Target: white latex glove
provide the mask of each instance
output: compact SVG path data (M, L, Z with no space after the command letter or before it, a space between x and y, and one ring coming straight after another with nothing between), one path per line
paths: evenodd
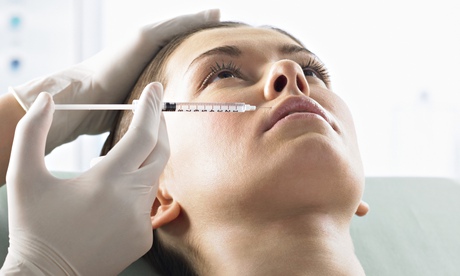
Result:
M18 101L26 111L35 100L39 93L44 91L53 95L54 102L59 104L70 103L74 104L83 103L93 104L112 103L123 103L142 71L156 53L174 36L186 30L194 28L204 23L218 21L220 16L220 10L208 10L196 14L180 16L173 19L143 27L130 41L120 47L113 49L106 49L93 57L77 65L63 71L33 80L25 84L9 89L15 96ZM103 112L97 111L59 111L55 117L49 134L46 149L46 154L62 144L72 141L82 134L98 134L109 130L115 120L116 112L110 111Z
M169 157L169 144L164 120L161 114L162 85L158 83L147 85L142 95L129 130L120 142L100 162L77 178L71 179L58 179L52 176L45 167L44 156L46 135L53 118L54 105L49 94L42 93L18 125L16 131L7 178L7 185L10 244L7 257L1 271L0 275L116 275L148 251L152 244L153 238L150 213L158 188L158 179Z

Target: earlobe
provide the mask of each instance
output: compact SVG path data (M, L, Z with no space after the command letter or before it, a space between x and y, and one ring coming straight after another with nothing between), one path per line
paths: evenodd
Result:
M151 218L152 228L156 229L171 222L179 216L181 209L180 204L170 196L166 189L162 188L159 188L157 196L152 206L151 213Z
M362 201L361 201L355 213L358 216L364 216L368 213L370 208L369 209L369 205L366 202Z

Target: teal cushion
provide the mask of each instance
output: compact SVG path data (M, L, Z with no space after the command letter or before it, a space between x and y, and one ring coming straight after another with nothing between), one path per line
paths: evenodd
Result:
M351 226L351 232L355 247L355 251L365 270L367 275L377 276L412 275L422 276L443 275L460 275L460 183L451 179L435 178L398 178L367 178L364 196L364 200L370 204L370 212L364 217L354 217Z

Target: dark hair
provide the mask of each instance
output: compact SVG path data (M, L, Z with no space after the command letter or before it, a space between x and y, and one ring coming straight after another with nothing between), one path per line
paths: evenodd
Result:
M171 55L183 41L194 34L204 30L220 28L235 28L249 25L239 22L219 22L203 25L198 28L193 29L176 36L159 51L143 71L125 102L130 104L134 100L139 98L146 85L152 82L157 81L161 82L165 88L168 84L165 74L165 67ZM154 229L153 233L154 237L152 246L148 253L145 254L144 258L148 259L153 265L157 271L163 275L178 275L182 276L187 275L197 275L196 269L190 257L185 255L184 253L166 244L159 238L158 234ZM101 152L102 155L106 155L111 148L121 139L128 129L133 116L132 111L123 111L118 114L117 123L113 126ZM301 45L303 44L291 35L282 30L268 26L263 26L277 31L288 36Z
M191 262L180 251L176 250L164 245L162 241L158 236L157 231L153 230L153 244L151 248L143 257L150 262L154 267L156 271L162 275L167 276L198 276Z

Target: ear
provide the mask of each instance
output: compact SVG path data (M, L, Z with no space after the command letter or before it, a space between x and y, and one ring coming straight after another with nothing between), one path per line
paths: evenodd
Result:
M152 228L156 229L160 227L169 223L178 217L181 211L180 205L169 193L164 186L160 185L158 191L157 196L152 206L151 213L151 218Z
M366 215L369 211L369 205L365 202L361 200L361 201L355 213L357 216L361 216L361 217Z

